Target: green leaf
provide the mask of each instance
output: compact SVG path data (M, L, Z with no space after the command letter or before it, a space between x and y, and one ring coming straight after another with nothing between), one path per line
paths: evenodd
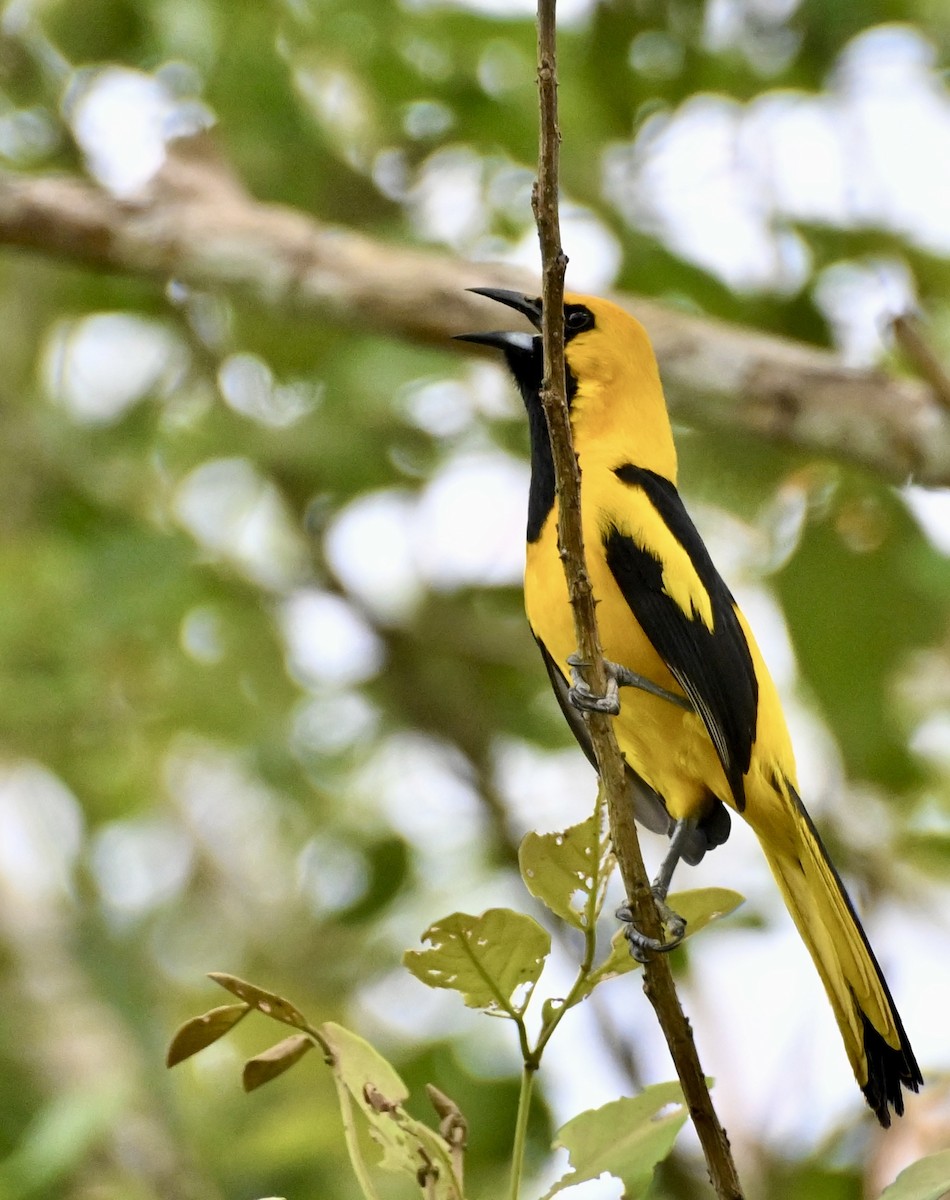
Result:
M408 1174L414 1181L418 1181L420 1169L430 1164L434 1169L426 1195L436 1200L462 1200L461 1191L455 1178L445 1141L432 1129L408 1115L402 1106L410 1093L392 1066L368 1042L341 1026L331 1022L321 1026L319 1032L331 1051L331 1065L338 1087L344 1088L355 1101L368 1123L371 1135L384 1152L379 1166L389 1171Z
M610 953L600 966L593 970L584 982L576 997L577 1003L586 998L599 984L641 968L641 964L632 956L629 943L626 938L622 928L616 930L612 937Z
M372 1095L380 1097L390 1106L401 1105L409 1096L408 1088L393 1067L369 1042L336 1023L328 1022L320 1026L319 1033L324 1037L332 1056L331 1068L363 1110L369 1116L379 1107L366 1098Z
M403 960L409 971L430 987L452 989L459 992L467 1006L484 1010L491 1015L518 1017L524 1012L551 948L550 935L531 917L506 909L491 909L479 916L455 913L432 925L423 935L422 940L431 943L431 949L405 952Z
M943 1200L950 1192L950 1149L927 1157L918 1161L900 1173L894 1183L887 1187L881 1195L880 1200Z
M712 887L671 894L667 900L668 905L687 921L686 938L692 936L714 921L730 914L744 902L744 897L730 889ZM629 944L621 927L613 935L610 953L603 963L590 974L577 998L582 1000L600 983L639 968L641 964L631 956Z
M528 890L557 916L577 928L584 930L592 927L602 907L612 860L609 838L600 804L588 820L560 832L544 834L528 833L519 847L519 862L523 879Z
M212 1009L183 1023L173 1036L166 1055L166 1065L170 1068L210 1045L229 1032L252 1008L247 1002L233 1005L226 1005Z
M279 1022L304 1030L308 1029L308 1023L303 1015L297 1008L284 998L230 974L215 972L211 972L208 977L253 1008Z
M668 905L687 921L687 936L692 935L713 922L731 914L744 902L744 896L730 889L711 887L670 894L667 900Z
M561 1128L553 1146L568 1149L572 1169L553 1185L542 1200L547 1200L565 1188L594 1179L605 1173L618 1178L624 1184L624 1200L637 1200L649 1187L655 1166L670 1153L677 1134L687 1118L679 1083L665 1083L648 1087L636 1098L621 1098L598 1109L581 1113ZM669 1104L677 1105L675 1112L659 1115Z
M242 1076L243 1090L250 1092L282 1074L295 1065L314 1045L313 1040L306 1034L291 1035L245 1063Z
M321 1026L319 1031L330 1048L332 1059L330 1064L338 1085L346 1089L369 1123L373 1139L383 1148L382 1168L392 1171L408 1171L420 1165L398 1127L388 1116L395 1112L409 1096L409 1090L391 1064L364 1039L332 1021Z

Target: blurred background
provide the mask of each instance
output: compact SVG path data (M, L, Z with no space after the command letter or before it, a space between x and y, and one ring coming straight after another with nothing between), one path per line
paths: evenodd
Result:
M518 880L513 854L524 830L561 828L591 811L595 778L562 724L520 610L527 471L524 415L499 366L458 346L419 343L187 284L58 256L53 231L47 253L0 251L0 669L4 696L0 771L0 1198L108 1200L354 1196L330 1080L315 1057L249 1098L240 1091L240 1062L281 1035L256 1018L169 1076L163 1051L178 1022L227 999L203 974L227 970L288 994L315 1022L336 1019L373 1040L417 1091L429 1080L457 1099L471 1121L470 1194L497 1195L503 1189L520 1066L511 1031L408 977L399 956L445 913L509 904L541 916ZM950 493L903 484L741 432L678 428L683 491L717 562L750 616L782 691L798 751L803 794L858 902L929 1084L899 1127L884 1136L861 1103L815 974L746 829L676 884L734 886L749 902L677 957L685 997L750 1196L852 1200L877 1194L902 1166L950 1141L950 909ZM630 289L674 307L833 348L847 364L908 371L888 337L893 316L919 306L933 351L950 362L950 7L932 0L561 0L563 235L575 289ZM519 0L7 0L0 12L0 160L5 178L68 172L132 205L149 190L173 140L189 136L251 192L393 244L420 244L469 260L538 266L529 201L536 149L533 2ZM579 1111L673 1074L648 1007L631 979L614 981L566 1021L550 1049L532 1126L529 1164L536 1195L564 1166L546 1154L554 1128ZM708 1194L694 1143L687 1132L653 1189L671 1200ZM559 995L577 947L562 943L540 987ZM607 1181L585 1186L585 1198L619 1195Z

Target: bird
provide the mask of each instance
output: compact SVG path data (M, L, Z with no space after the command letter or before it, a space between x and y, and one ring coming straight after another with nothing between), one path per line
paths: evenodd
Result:
M660 944L627 927L637 957L677 944L686 926L664 903L677 861L695 864L729 837L733 811L750 824L825 989L858 1085L883 1128L904 1111L904 1088L915 1093L924 1081L894 1001L850 898L799 795L794 754L778 693L745 617L719 573L677 490L677 454L654 351L645 328L627 311L609 300L568 292L564 296L565 379L573 442L581 477L581 519L588 569L606 665L624 697L620 703L590 695L578 671L573 621L557 538L558 501L551 447L540 394L543 380L542 300L515 291L482 287L469 290L523 314L539 333L501 331L455 335L502 351L527 410L531 459L524 594L527 618L561 709L584 752L597 768L582 709L613 711L615 732L626 763L627 791L640 824L671 839L653 890L670 939Z

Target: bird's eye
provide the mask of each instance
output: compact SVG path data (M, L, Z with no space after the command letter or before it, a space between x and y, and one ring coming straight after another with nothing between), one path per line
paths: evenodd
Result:
M575 309L568 312L565 321L566 328L572 332L576 333L589 328L593 325L593 319L591 314L585 309Z

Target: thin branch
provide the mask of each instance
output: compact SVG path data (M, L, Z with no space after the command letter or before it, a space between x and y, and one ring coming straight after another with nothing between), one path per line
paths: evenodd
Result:
M508 1200L519 1200L527 1139L527 1132L536 1067L525 1061L522 1067L522 1071L512 1155Z
M565 383L563 308L563 287L566 259L561 246L558 211L558 165L560 134L557 121L556 0L538 0L538 73L541 125L539 174L533 197L543 262L543 339L545 372L542 397L550 434L558 493L558 539L574 620L575 637L581 658L590 665L588 683L602 695L607 683L596 620L595 602L584 556L580 501L581 480L572 442ZM644 965L644 990L652 1004L665 1037L704 1153L711 1182L720 1200L741 1200L742 1194L729 1143L711 1101L688 1022L679 1002L667 956L657 955ZM627 793L624 763L609 716L588 714L588 723L608 810L612 840L629 903L638 928L652 938L662 938L661 926L640 849L633 812Z
M950 413L950 376L941 360L923 335L918 318L908 312L894 318L892 324L896 340L921 377L928 382L936 399L946 411Z
M450 334L486 326L493 317L487 303L463 291L473 284L507 287L537 294L537 278L518 269L468 263L443 255L384 243L346 229L329 226L302 212L253 200L219 161L202 149L207 139L178 142L151 189L133 202L119 200L77 178L26 176L0 172L0 246L19 247L96 268L156 279L161 287L174 278L198 288L239 295L265 307L290 309L317 319L362 325L401 337L447 345ZM923 484L950 485L950 419L923 383L874 371L848 369L828 351L721 322L680 312L643 297L614 296L646 325L658 356L672 415L696 426L744 432L862 464L899 483L911 476Z

